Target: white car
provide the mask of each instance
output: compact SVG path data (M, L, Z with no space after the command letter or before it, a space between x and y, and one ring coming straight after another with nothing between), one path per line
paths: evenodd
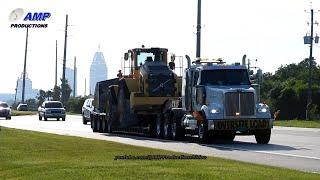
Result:
M4 117L8 120L12 119L11 118L11 107L5 102L0 102L0 117Z
M82 114L83 124L87 124L87 122L90 122L90 118L91 114L94 109L93 102L94 99L93 98L90 98L86 99L82 107Z
M39 120L42 120L43 117L45 121L49 118L56 118L58 122L61 117L62 121L65 121L66 116L65 109L63 105L60 101L46 101L42 103L42 104L38 109L39 116Z

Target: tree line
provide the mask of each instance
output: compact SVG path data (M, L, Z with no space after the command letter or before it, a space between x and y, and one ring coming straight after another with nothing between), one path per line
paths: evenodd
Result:
M275 73L276 74L266 73L263 74L263 81L261 84L261 100L269 105L273 113L279 110L279 119L306 119L306 113L308 94L309 63L309 59L305 59L300 62L296 64L294 63L288 65L280 66ZM311 80L312 84L311 88L312 92L312 102L310 106L308 106L309 110L309 116L313 119L319 119L320 109L320 68L314 60L312 60L311 67Z

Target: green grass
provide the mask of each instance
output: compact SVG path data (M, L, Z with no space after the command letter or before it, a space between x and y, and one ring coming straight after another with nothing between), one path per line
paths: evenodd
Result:
M274 125L277 126L295 127L310 128L320 128L320 120L276 120L275 122L274 120Z
M116 155L147 155L152 154L181 155L181 153L172 152L148 148L138 147L105 141L74 137L55 135L44 133L3 128L0 132L0 179L246 179L320 179L320 175L292 170L246 163L218 158L211 157L205 160L113 160Z
M13 110L11 115L14 116L18 116L31 115L35 115L38 113L34 111L19 111Z

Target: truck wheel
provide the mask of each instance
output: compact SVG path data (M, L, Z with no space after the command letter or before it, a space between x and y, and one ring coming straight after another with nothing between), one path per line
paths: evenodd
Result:
M163 130L164 132L162 118L161 117L157 117L156 120L156 137L160 139L164 138L163 137Z
M255 134L255 138L257 143L260 144L268 144L270 140L271 134L271 129L266 129L262 130L257 130Z
M63 116L62 121L65 121L66 118L64 117Z
M58 122L60 118L57 118L57 120Z
M44 121L47 121L47 117L44 116Z
M181 126L181 125L180 121L173 121L175 122L171 123L171 136L173 140L181 140L183 139L185 135L185 131L184 130Z
M87 121L85 117L83 116L82 115L82 120L84 125L88 124L87 123Z
M39 119L41 122L42 119L42 115L41 117L39 113Z
M207 123L205 120L199 124L198 125L198 134L199 142L202 143L207 143L209 140L209 132Z
M11 120L11 116L7 116L6 119L7 120Z

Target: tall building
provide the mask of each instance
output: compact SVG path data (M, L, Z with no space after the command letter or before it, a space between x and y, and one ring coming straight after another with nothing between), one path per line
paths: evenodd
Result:
M73 95L73 92L75 92L75 96L77 96L77 73L76 75L76 79L75 77L76 81L75 83L76 85L74 90L74 69L72 69L68 67L66 67L65 72L65 76L71 89L72 89L71 96Z
M25 85L25 100L30 99L34 99L36 98L39 91L36 89L32 89L32 82L30 78L29 78L27 73L26 72ZM20 74L22 75L18 78L17 87L17 99L18 101L22 100L23 81L23 73Z
M96 83L100 81L105 80L107 79L107 75L108 73L107 68L103 54L99 49L98 52L96 52L94 56L93 61L90 68L90 83L89 81L90 87L90 93L91 95L94 94L95 87Z

